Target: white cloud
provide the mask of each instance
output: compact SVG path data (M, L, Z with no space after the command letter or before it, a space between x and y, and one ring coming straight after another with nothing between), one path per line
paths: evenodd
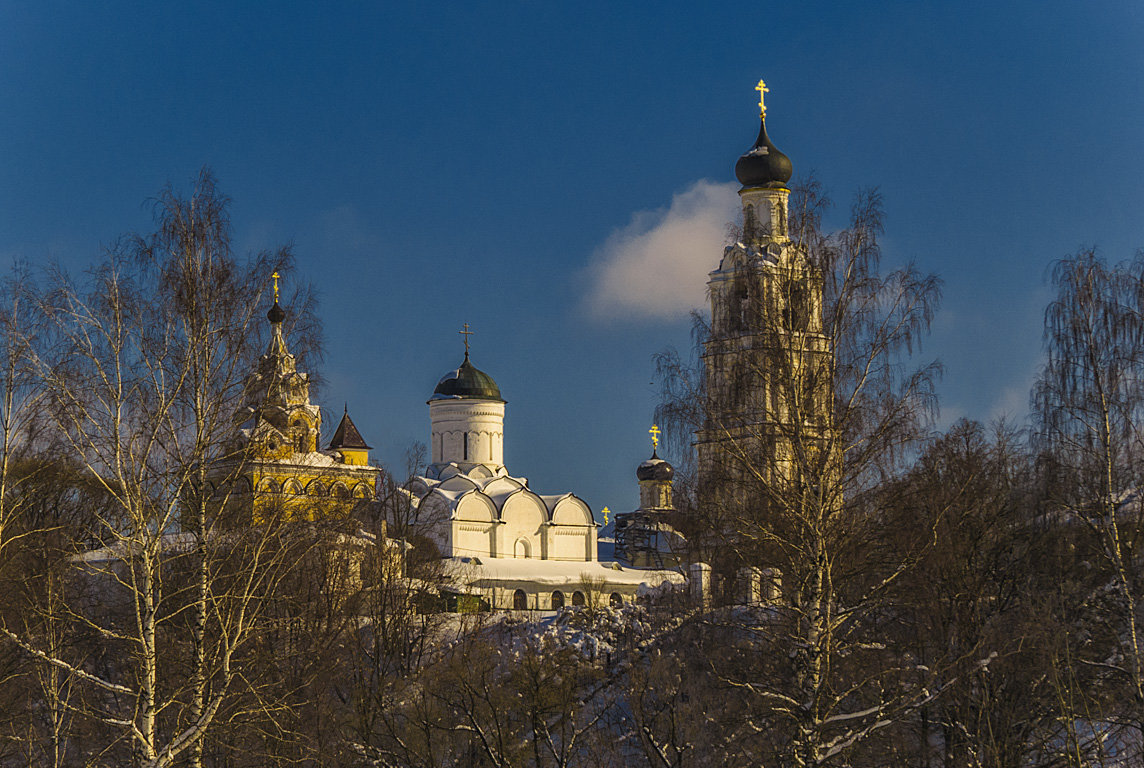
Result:
M674 195L668 209L636 212L628 225L612 233L596 254L590 273L590 286L586 301L589 312L598 318L674 319L704 305L707 273L717 266L725 244L728 223L737 216L738 202L735 183L719 184L700 179L687 189Z

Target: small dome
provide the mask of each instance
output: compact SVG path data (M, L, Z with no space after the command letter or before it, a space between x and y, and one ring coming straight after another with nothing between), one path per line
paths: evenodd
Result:
M674 469L672 465L666 461L658 457L657 453L653 450L653 456L639 465L636 473L638 481L659 481L664 482L671 481L674 475Z
M735 167L736 176L745 188L766 186L771 187L782 187L790 180L793 170L790 158L777 149L768 137L764 120L761 125L759 134L754 146L739 158Z
M430 400L436 400L456 398L470 398L503 401L499 388L491 376L479 370L472 365L467 356L459 368L448 373L440 379Z
M285 311L280 306L276 300L275 302L267 314L267 317L270 322L276 324L283 322L286 316Z

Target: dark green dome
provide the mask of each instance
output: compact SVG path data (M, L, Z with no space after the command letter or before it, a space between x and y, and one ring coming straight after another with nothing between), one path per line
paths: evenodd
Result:
M436 400L456 398L470 398L503 401L499 388L491 376L477 369L470 363L467 353L464 361L458 369L451 371L441 378L434 391L431 400Z
M735 167L736 176L745 188L756 187L782 187L790 180L793 170L790 158L776 148L767 135L765 121L762 121L759 134L754 146L739 158Z

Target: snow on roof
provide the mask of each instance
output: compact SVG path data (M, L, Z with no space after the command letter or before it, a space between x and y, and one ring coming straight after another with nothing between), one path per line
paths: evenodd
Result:
M133 550L138 551L138 543L126 540L121 540L109 545L77 554L71 559L75 562L93 563L122 560ZM194 544L194 536L189 533L182 532L165 534L160 537L159 547L161 551L176 552L186 552L191 550Z
M376 472L378 468L368 465L359 465L347 464L337 461L330 452L309 452L302 454L295 453L286 458L266 460L263 463L298 466L325 468L335 468L339 470L348 470L368 472Z
M561 501L568 498L579 498L569 492L564 494L554 495L540 495L541 498L548 510L550 514L554 512L556 505Z
M124 560L132 550L138 551L139 543L128 540L121 540L109 545L79 553L71 558L76 563L101 563ZM188 553L195 547L195 535L189 532L165 533L159 538L159 551L168 554ZM334 541L341 546L354 545L360 546L378 543L377 535L360 527L356 532L348 533L336 532ZM386 537L383 544L389 549L396 548L409 549L413 546L401 539ZM225 542L229 534L214 534L208 537L212 540Z
M536 585L570 588L582 582L602 582L612 585L641 586L656 587L664 583L682 584L686 580L680 572L666 570L648 570L623 567L616 562L542 560L529 558L482 558L451 558L446 560L446 571L454 581L468 585L478 585L482 582L496 581L507 582L526 582Z

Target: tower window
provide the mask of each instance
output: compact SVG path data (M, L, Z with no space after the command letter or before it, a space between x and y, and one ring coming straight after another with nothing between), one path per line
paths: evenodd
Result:
M805 331L809 323L809 301L806 288L797 282L792 281L786 285L784 315L784 323L787 330L796 331Z

